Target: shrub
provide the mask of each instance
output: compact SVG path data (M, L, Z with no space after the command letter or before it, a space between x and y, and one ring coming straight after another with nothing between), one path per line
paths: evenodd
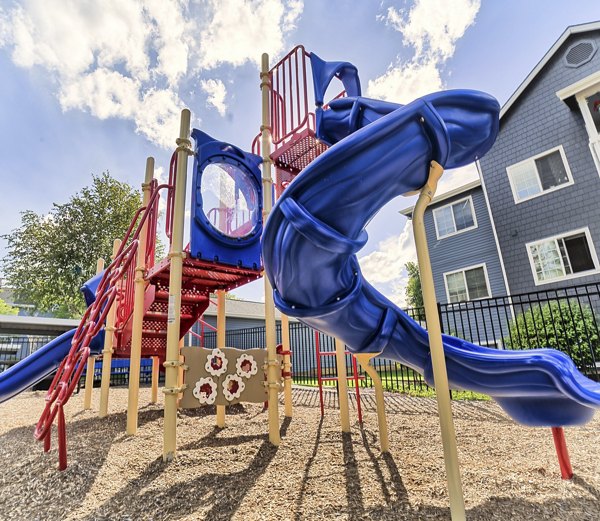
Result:
M509 335L504 338L504 344L507 349L526 349L550 347L561 351L570 356L578 367L585 372L593 371L595 361L600 362L600 340L598 326L593 311L587 306L582 305L576 300L564 300L559 302L555 301L542 305L533 304L531 308L518 315L509 324Z

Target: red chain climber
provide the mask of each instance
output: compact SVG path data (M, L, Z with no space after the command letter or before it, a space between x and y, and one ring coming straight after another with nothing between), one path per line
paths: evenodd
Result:
M134 216L114 259L105 271L96 292L96 299L87 309L74 335L69 353L62 361L45 396L45 407L36 426L34 435L37 440L44 442L44 451L49 451L51 444L51 427L57 416L58 438L59 469L64 470L67 465L66 430L64 408L76 387L90 354L90 342L101 331L111 306L117 301L119 322L124 324L132 311L133 291L127 291L133 282L140 233L145 223L148 222L147 232L148 236L145 258L154 257L159 194L162 189L167 189L167 199L171 199L174 192L171 184L158 185L154 180L151 185L151 196L147 207L141 207Z

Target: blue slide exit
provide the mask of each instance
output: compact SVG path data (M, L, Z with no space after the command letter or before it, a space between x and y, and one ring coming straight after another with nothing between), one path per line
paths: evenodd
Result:
M364 227L383 205L395 197L421 188L427 180L430 162L434 160L447 169L469 164L486 153L492 145L498 132L499 105L495 99L481 92L458 90L431 94L404 106L354 96L332 101L327 110L317 109L318 136L333 145L312 163L290 184L274 207L265 227L262 246L265 271L273 286L275 302L279 309L309 325L343 340L353 353L372 352L407 365L422 373L430 384L434 384L427 332L363 278L356 255L368 238ZM518 422L529 425L554 427L581 424L589 421L600 404L600 385L584 377L566 354L550 349L508 351L485 348L451 336L444 336L443 340L450 385L454 388L475 390L490 395Z
M69 352L76 328L64 333L5 371L0 373L0 403L4 402L46 378L56 371L62 361ZM103 271L86 282L81 289L88 307L95 301L95 293L104 273ZM103 348L104 336L104 330L101 330L92 340L90 346L91 353L95 355L99 354Z
M74 329L64 333L2 373L0 373L0 403L4 402L52 374L58 367L70 350L72 339L76 330Z

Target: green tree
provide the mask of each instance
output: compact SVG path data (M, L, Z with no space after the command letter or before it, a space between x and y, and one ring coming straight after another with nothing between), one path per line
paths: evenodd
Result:
M534 306L518 315L509 324L509 335L504 338L505 347L509 349L525 349L550 347L561 351L569 355L581 370L588 371L592 368L595 361L600 361L600 342L598 326L595 319L593 311L587 306L582 306L575 300L565 301L553 301L541 306Z
M17 307L13 307L8 304L2 299L0 299L0 315L17 315L19 311Z
M59 317L79 317L85 309L85 304L79 290L82 284L95 274L97 258L102 257L109 263L114 239L123 237L135 212L141 205L140 193L127 183L120 182L105 172L98 176L92 176L92 183L73 196L64 204L55 204L47 216L28 210L21 213L21 226L4 236L8 243L8 254L3 260L3 268L7 285L14 288L15 296L19 301L31 303L40 311L52 313Z
M415 308L423 308L423 300L420 276L418 264L414 262L409 262L405 264L405 268L408 274L408 282L405 290L405 294L408 306Z

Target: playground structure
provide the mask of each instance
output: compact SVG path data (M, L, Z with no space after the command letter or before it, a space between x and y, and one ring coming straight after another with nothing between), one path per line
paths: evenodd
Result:
M551 427L564 479L572 476L562 427L587 422L600 404L600 386L580 374L567 356L551 349L502 352L441 334L422 216L445 169L465 165L484 155L493 144L498 130L498 102L484 93L462 90L430 94L405 106L362 98L357 68L347 62L327 62L298 46L270 69L267 55L263 55L261 76L262 126L250 153L196 130L190 134L190 112L184 109L167 185L153 180L154 160L147 160L143 202L123 239L115 244L112 263L83 287L89 307L78 328L40 350L38 357L13 366L0 381L0 399L7 399L57 368L35 435L49 451L52 423L58 421L59 469L67 465L64 409L86 366L93 368L93 356L103 356L100 416L107 414L111 357L131 359L127 433L136 434L140 357L153 357L153 400L156 400L159 363L165 368L163 457L167 462L176 456L177 408L217 404L217 426L225 426L225 406L240 401L268 402L269 441L280 444L278 398L283 383L285 414L291 416L291 371L288 323L282 319L283 347L277 353L274 308L336 338L341 428L350 431L345 360L346 345L375 383L381 451L389 450L381 384L369 361L376 356L388 357L423 373L430 384L435 383L453 519L465 519L464 506L449 393L450 386L489 394L520 424ZM424 330L363 279L355 254L366 242L365 224L394 196L420 192L413 219L428 329ZM260 277L265 269L266 350L237 351L225 347L225 292ZM217 349L210 351L180 345L180 340L207 308L211 292L218 295ZM166 231L170 241L169 257L154 264L159 193L167 196ZM184 248L183 230L188 156L193 155L191 244ZM341 81L344 91L325 104L325 95L333 79ZM308 85L313 81L315 112L310 112ZM275 168L274 188L271 167Z

